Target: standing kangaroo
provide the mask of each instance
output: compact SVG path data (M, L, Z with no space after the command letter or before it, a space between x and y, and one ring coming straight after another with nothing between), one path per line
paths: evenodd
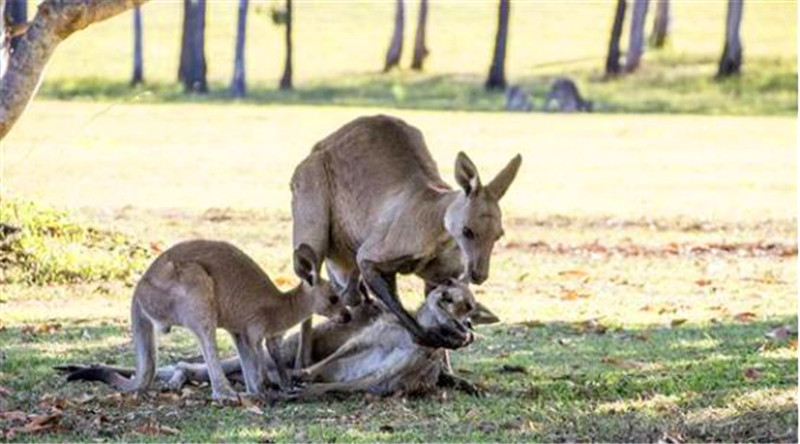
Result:
M226 378L219 359L215 335L218 327L231 333L240 358L248 394L263 394L267 370L265 364L268 358L278 377L278 383L284 391L289 383L280 354L280 342L285 331L316 313L346 322L350 319L349 311L329 283L319 277L318 260L309 246L299 245L295 252L295 269L304 281L300 285L286 293L280 292L258 265L239 249L225 242L195 240L177 244L164 252L152 263L136 286L131 307L133 339L136 354L136 373L130 380L115 372L105 374L106 379L94 376L124 391L145 391L154 379L156 366L156 329L166 333L172 325L181 325L191 330L198 339L209 374L214 399L236 399L237 395ZM269 353L264 353L264 339ZM82 379L92 379L91 374Z
M454 190L442 180L419 130L396 118L379 116L357 118L316 144L309 155L298 165L291 180L294 245L307 244L313 249L320 261L325 260L331 279L349 287L360 277L419 343L433 347L455 348L459 345L458 334L447 327L438 326L425 330L404 308L397 296L396 277L398 273L413 273L424 279L429 287L462 275L478 285L487 279L493 246L503 233L499 202L514 179L521 163L521 156L517 155L487 186L482 184L476 167L464 153L458 153L455 166L455 177L460 189ZM303 326L303 336L310 334L311 325L307 321ZM303 367L308 364L308 351L298 361ZM301 349L307 349L308 339L303 338Z

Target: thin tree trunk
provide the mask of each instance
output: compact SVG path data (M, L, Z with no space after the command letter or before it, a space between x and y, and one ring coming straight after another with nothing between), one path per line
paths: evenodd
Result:
M649 4L649 0L634 0L631 21L628 51L626 55L626 63L625 68L626 72L633 72L638 68L644 49L645 40L644 35L644 27Z
M292 33L293 9L292 0L286 0L286 33L285 38L286 50L284 71L279 86L281 90L290 90L293 88L292 79L293 72L292 59L293 48L292 43Z
M656 14L650 39L651 45L655 48L662 48L666 43L668 36L670 20L670 0L657 0L656 9Z
M206 64L204 48L205 32L206 0L184 0L184 19L179 71L179 79L183 84L185 93L204 93L208 92L206 77Z
M621 72L620 59L620 41L623 27L626 8L626 0L617 0L617 2L614 19L612 27L608 53L607 57L605 70L606 76L613 76L617 75Z
M393 33L389 48L387 52L384 69L384 72L388 72L390 69L399 64L402 53L403 44L404 18L404 0L396 0L396 8Z
M429 53L426 43L426 29L428 10L428 0L421 0L418 18L413 57L412 61L411 68L415 70L422 70L424 60Z
M131 83L133 85L144 83L143 72L142 24L141 9L138 5L134 9L133 19L134 37L133 68Z
M234 97L244 97L246 94L245 55L246 29L249 2L246 0L239 0L238 12L237 29L235 48L234 70L231 85L231 92Z
M144 2L147 0L45 0L39 4L35 16L20 40L16 51L0 81L0 140L5 137L22 114L40 84L45 65L59 44L75 32L85 28L91 24L105 20Z
M3 77L8 66L10 57L10 40L6 28L6 21L4 18L6 7L6 0L0 0L0 80Z
M724 50L719 63L719 67L717 77L721 78L740 74L742 60L742 46L740 38L740 27L743 10L743 0L729 0L726 23L726 34Z
M5 13L11 24L18 25L24 25L27 21L27 0L7 0L6 2ZM22 36L17 36L11 38L11 51L15 50L21 37Z
M495 42L493 57L485 87L490 90L495 89L505 89L506 85L505 70L505 65L510 9L510 0L500 0L498 14L498 25Z

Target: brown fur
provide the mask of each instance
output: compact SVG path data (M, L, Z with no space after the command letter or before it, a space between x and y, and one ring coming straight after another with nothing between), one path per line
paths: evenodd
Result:
M306 246L299 246L295 253L296 269L306 278L298 287L284 294L271 281L258 265L233 245L223 242L196 240L177 244L160 255L143 275L135 290L132 303L132 326L137 358L137 368L134 378L112 377L109 383L126 391L145 390L154 378L156 364L155 329L167 332L172 325L181 325L191 330L199 341L209 372L214 398L236 398L219 362L215 334L217 328L223 328L231 334L242 362L248 393L257 394L262 392L266 378L265 363L269 358L277 372L277 383L286 390L288 382L281 359L279 345L284 332L315 313L347 320L350 315L343 303L328 283L320 278L313 252ZM268 354L264 349L265 338Z
M325 261L332 278L343 286L359 276L417 340L427 345L454 347L446 332L438 329L425 331L398 300L395 278L397 273L414 273L435 285L447 279L464 276L475 283L482 283L488 277L490 256L494 243L503 233L499 201L513 180L521 163L521 157L517 156L486 186L482 185L476 167L464 153L459 153L456 162L456 179L461 189L454 190L444 182L419 130L396 118L385 116L357 118L316 144L309 156L298 165L292 178L293 237L295 245L308 244ZM358 297L347 297L350 304L358 304ZM305 335L312 330L307 323L303 329Z

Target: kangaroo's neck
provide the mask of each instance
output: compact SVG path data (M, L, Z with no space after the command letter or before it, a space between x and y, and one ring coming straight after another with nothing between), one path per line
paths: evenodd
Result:
M296 287L284 293L281 302L274 310L275 315L273 319L275 329L279 331L285 331L303 321L312 315L313 311L313 295L304 289L304 284L302 283Z
M448 209L462 192L458 190L448 190L444 191L435 189L428 189L426 195L427 205L421 206L427 214L424 215L425 219L435 223L436 227L443 232L442 234L446 233L445 222L445 218Z

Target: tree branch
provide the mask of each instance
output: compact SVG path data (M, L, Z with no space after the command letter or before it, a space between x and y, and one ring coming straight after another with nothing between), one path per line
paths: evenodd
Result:
M0 141L5 137L22 114L38 88L47 62L58 45L65 39L75 32L83 29L93 23L105 20L148 0L44 0L39 6L36 15L21 38L17 47L10 60L8 68L0 81Z

